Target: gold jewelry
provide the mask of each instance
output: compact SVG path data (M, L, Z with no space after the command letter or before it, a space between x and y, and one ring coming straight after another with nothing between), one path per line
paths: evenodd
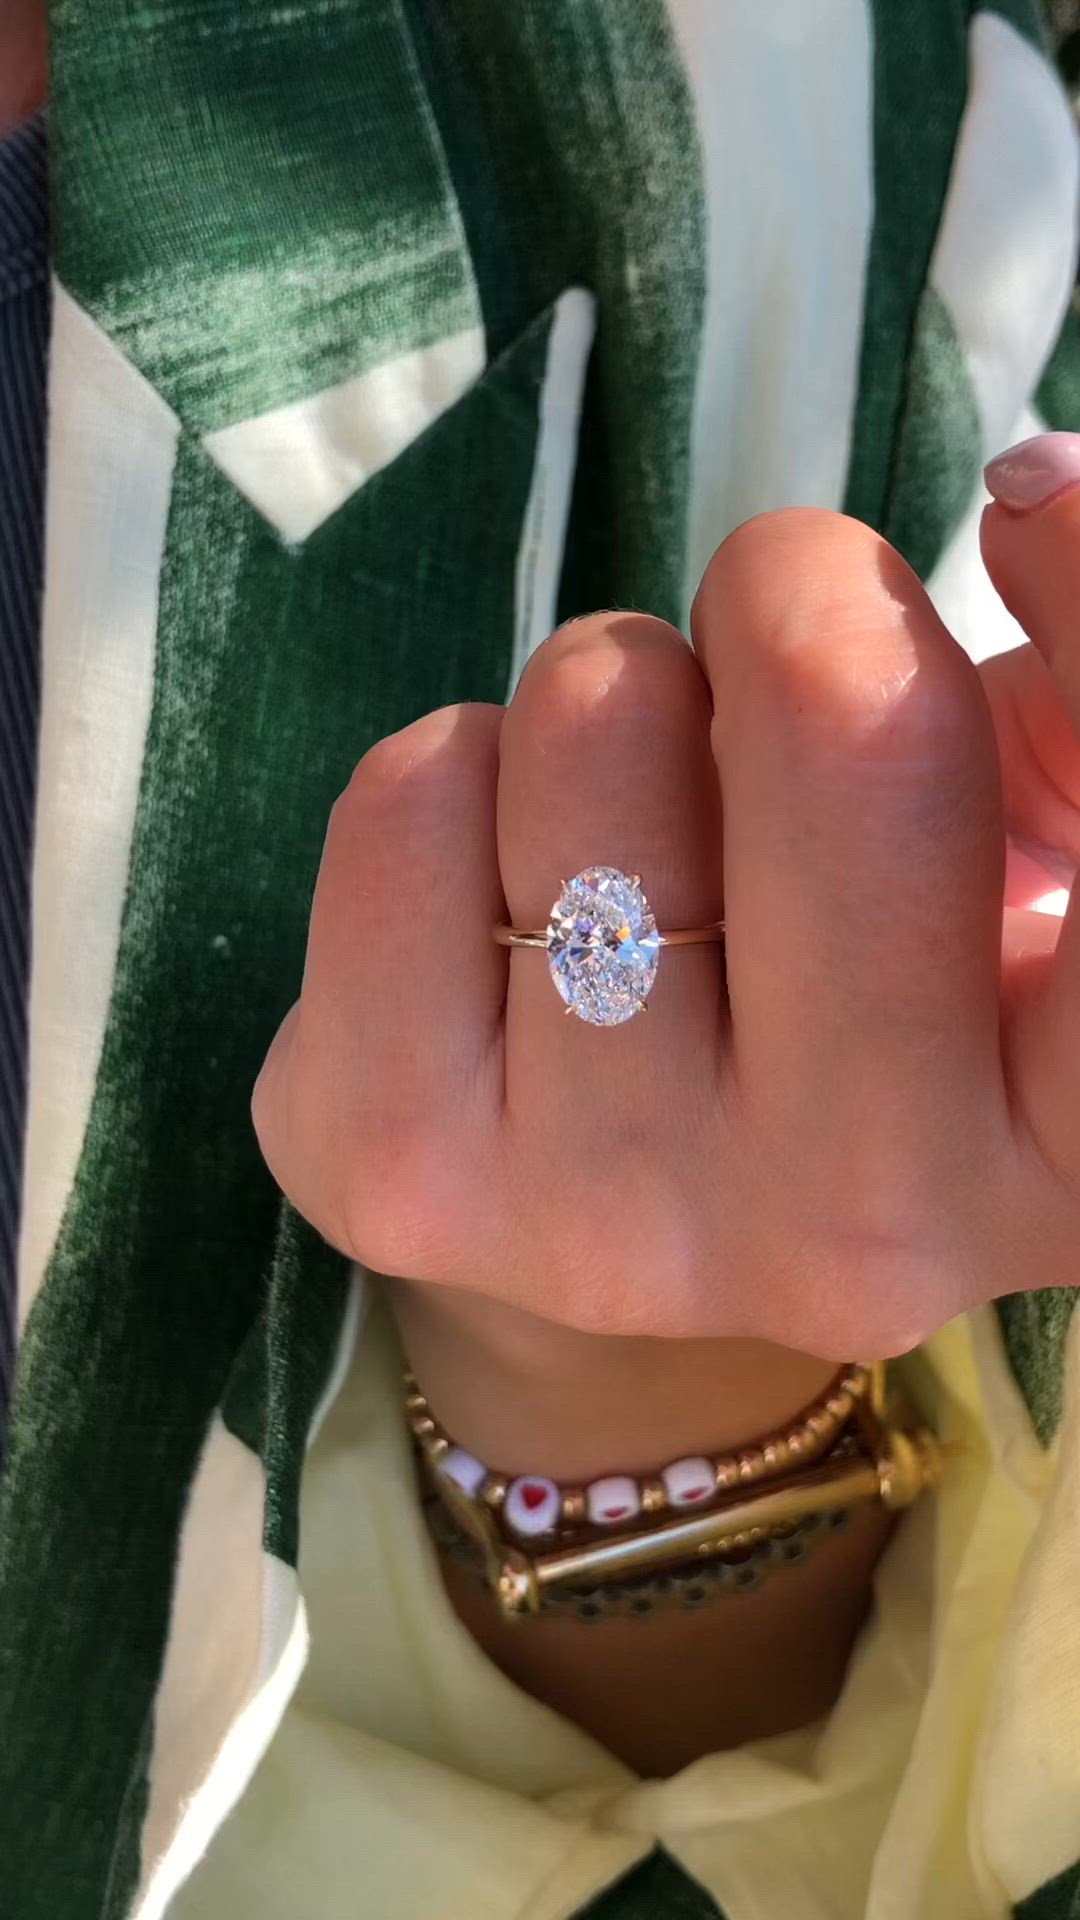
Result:
M695 928L669 930L657 933L655 944L660 948L719 942L725 938L725 923L723 920ZM519 929L507 924L499 923L493 929L493 938L497 944L512 948L548 949L549 941L548 929Z
M550 1617L572 1617L588 1625L615 1617L644 1619L666 1610L700 1610L722 1597L756 1592L773 1573L805 1563L820 1548L850 1525L850 1512L841 1510L808 1516L805 1520L749 1536L727 1555L625 1581L608 1581L584 1588L561 1585L547 1586L540 1597L540 1613ZM486 1589L489 1585L482 1551L458 1523L438 1496L431 1493L424 1502L425 1517L437 1551Z
M487 1497L486 1472L479 1462L451 1447L428 1414L418 1416L414 1430L434 1487L481 1553L489 1586L507 1616L540 1613L548 1592L561 1587L574 1589L647 1576L682 1564L711 1560L740 1551L763 1536L822 1513L844 1511L874 1498L893 1511L906 1507L939 1478L942 1454L931 1431L890 1426L879 1412L882 1368L868 1368L873 1390L854 1402L859 1437L844 1435L825 1461L792 1469L752 1491L740 1490L720 1497L705 1511L685 1512L654 1525L603 1537L587 1535L531 1557L505 1538L499 1524L504 1515ZM459 1478L445 1469L451 1452L472 1463L478 1474Z
M725 933L723 921L661 933L641 886L641 876L606 866L594 866L563 882L545 929L522 929L501 923L492 930L496 942L509 948L546 949L551 976L568 1012L595 1026L616 1026L644 1011L655 980L661 948L721 941Z
M653 1516L670 1510L712 1505L717 1495L764 1483L825 1456L862 1401L877 1393L874 1368L853 1362L840 1367L822 1394L789 1421L740 1447L717 1454L675 1461L643 1476L619 1474L605 1476L585 1485L558 1485L542 1474L513 1476L491 1470L457 1445L436 1419L412 1372L404 1374L406 1410L414 1436L432 1457L441 1456L443 1475L457 1480L466 1492L477 1493L495 1512L508 1510L510 1528L526 1538L590 1526L603 1528L635 1519L640 1512Z

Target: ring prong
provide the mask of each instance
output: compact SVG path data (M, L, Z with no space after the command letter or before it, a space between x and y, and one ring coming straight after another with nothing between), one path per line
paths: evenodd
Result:
M636 1003L636 1012L644 1014L648 1012L648 1003L646 998L639 998Z
M641 887L641 875L638 873L634 873L631 877L633 883L635 887Z

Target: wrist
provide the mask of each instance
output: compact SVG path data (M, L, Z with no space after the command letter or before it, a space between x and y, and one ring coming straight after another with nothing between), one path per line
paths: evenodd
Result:
M439 1421L461 1445L501 1473L543 1473L561 1481L587 1480L622 1471L646 1471L670 1459L733 1448L784 1424L825 1389L836 1373L836 1365L792 1349L752 1340L667 1340L647 1337L587 1335L480 1296L409 1282L390 1282L390 1298L412 1368Z

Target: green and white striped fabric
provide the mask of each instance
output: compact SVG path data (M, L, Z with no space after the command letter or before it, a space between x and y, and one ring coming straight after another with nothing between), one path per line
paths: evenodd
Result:
M249 1087L300 978L308 907L328 809L371 742L449 700L502 700L530 650L560 618L599 605L642 606L680 622L708 553L746 515L793 502L845 508L878 526L918 566L962 641L979 657L1018 638L978 571L974 537L983 459L1043 421L1080 427L1080 357L1072 314L1078 169L1075 130L1031 0L357 0L51 1L56 255L40 815L36 850L30 1123L21 1276L24 1335L0 1526L0 1903L13 1920L157 1920L251 1775L297 1680L306 1641L297 1567L301 1459L356 1337L357 1291L343 1263L285 1209L260 1163L248 1119ZM1003 1302L982 1331L1011 1365L1027 1446L1045 1450L1053 1489L1018 1603L1017 1640L1036 1642L1049 1609L1058 1675L1080 1671L1080 1616L1061 1611L1080 1552L1080 1380L1063 1421L1070 1296L1034 1294ZM995 1860L1003 1913L1044 1920L1080 1915L1080 1738L1048 1668L1044 1696L1015 1708L1012 1789ZM595 1920L716 1914L706 1895L661 1858L600 1897Z

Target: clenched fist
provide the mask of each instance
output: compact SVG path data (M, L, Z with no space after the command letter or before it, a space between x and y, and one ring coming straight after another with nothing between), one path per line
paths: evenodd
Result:
M917 579L889 547L860 524L816 510L765 515L733 533L710 562L693 611L693 643L645 613L598 613L559 629L533 657L508 709L469 705L432 714L369 752L333 812L316 893L302 994L274 1042L255 1093L254 1117L266 1159L288 1196L325 1236L367 1266L592 1333L763 1339L827 1359L900 1353L962 1309L1008 1291L1076 1281L1080 1243L1080 922L1004 906L1008 831L1076 861L1080 840L1080 646L1073 612L1080 592L1080 504L1069 494L1031 514L989 509L983 539L993 580L1036 644L976 668L942 625ZM564 878L596 863L639 874L661 928L727 921L726 943L665 953L646 1016L606 1030L566 1018L542 954L497 947L492 925L543 926Z

